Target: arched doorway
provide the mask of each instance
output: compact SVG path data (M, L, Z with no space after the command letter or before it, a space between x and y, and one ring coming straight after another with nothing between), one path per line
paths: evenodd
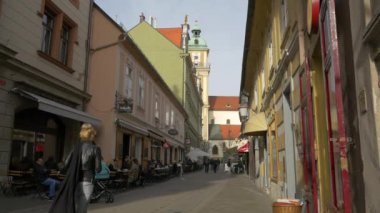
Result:
M214 145L212 149L212 154L214 155L218 155L219 153L219 151L217 145Z

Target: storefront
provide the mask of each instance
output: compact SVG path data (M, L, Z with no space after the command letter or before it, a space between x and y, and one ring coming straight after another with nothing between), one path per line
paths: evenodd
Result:
M65 158L75 142L79 140L79 131L81 123L86 122L96 125L100 124L99 120L85 113L62 103L67 100L57 98L53 100L54 95L40 92L31 88L23 87L23 89L16 87L11 90L8 97L14 99L14 105L11 106L14 108L13 126L11 134L10 155L9 169L23 170L30 169L25 166L26 162L30 167L36 159L41 157L46 161L49 157L54 159L57 163L65 160Z

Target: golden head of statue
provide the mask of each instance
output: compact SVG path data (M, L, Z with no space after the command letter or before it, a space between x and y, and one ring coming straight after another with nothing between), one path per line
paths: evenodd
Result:
M85 123L83 124L82 124L80 132L80 139L83 141L94 141L96 135L96 131L94 127L90 124L89 123Z

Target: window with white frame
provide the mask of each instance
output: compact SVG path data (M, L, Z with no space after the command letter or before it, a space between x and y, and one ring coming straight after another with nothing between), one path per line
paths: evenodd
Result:
M174 127L174 118L175 120L174 115L174 110L171 110L170 122L170 126L173 127Z
M130 65L126 65L125 69L124 84L124 95L128 98L132 98L132 90L133 86L132 77L132 69Z
M52 40L54 19L54 16L50 11L46 10L43 16L43 27L42 40L41 51L45 53L50 55L51 51Z
M155 106L154 104L155 110L155 118L158 119L159 119L159 96L156 92L155 95Z
M170 116L169 107L167 104L165 114L165 125L168 126L169 126Z
M258 90L257 83L255 84L254 95L254 101L256 107L258 104Z
M269 36L268 49L268 58L269 64L269 68L270 70L273 64L273 53L272 38L272 32L269 32Z
M144 103L144 99L145 85L145 81L141 75L139 78L138 84L139 82L139 94L138 105L141 107L143 107Z
M69 35L70 27L66 24L64 22L61 30L60 43L60 52L59 59L63 64L67 65L68 60L68 56L69 40Z
M281 23L281 34L284 36L285 31L288 26L288 0L281 0L280 10L281 16L280 25Z
M264 67L262 67L261 74L261 83L262 89L261 87L262 91L262 94L264 94L265 90L265 71Z
M75 47L75 42L77 41L78 27L76 23L72 20L51 1L43 1L41 7L41 11L37 11L42 17L42 24L41 47L39 51L38 49L38 54L42 57L50 61L59 65L64 65L63 68L71 73L76 71L71 69L72 64L73 60L73 56Z

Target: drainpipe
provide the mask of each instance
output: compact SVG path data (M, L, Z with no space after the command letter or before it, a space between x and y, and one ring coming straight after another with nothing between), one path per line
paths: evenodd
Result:
M94 0L90 0L90 4L88 20L88 29L86 45L86 52L84 76L84 83L83 92L86 93L87 93L88 80L89 66L90 49L92 34L92 15ZM82 107L83 111L85 111L86 100L83 100Z

